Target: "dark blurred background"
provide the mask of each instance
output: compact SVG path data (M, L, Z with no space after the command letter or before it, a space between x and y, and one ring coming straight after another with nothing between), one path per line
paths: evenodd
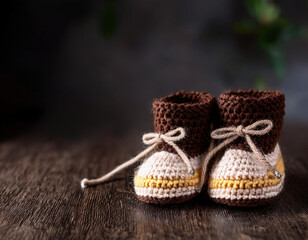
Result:
M0 137L5 138L31 132L38 132L53 136L74 137L101 134L116 136L129 133L140 134L152 130L151 100L182 89L208 91L218 96L221 91L232 89L278 89L286 93L286 121L298 124L306 123L308 119L308 44L307 37L308 15L308 0L286 1L253 0L227 1L188 1L178 0L174 1L144 0L128 1L112 0L102 1L86 0L13 0L1 4L1 29L0 104Z

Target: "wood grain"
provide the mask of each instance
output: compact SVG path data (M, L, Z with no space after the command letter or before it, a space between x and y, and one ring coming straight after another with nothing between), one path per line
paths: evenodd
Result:
M53 140L28 136L23 138L1 142L0 147L0 239L7 239L168 239L303 239L308 238L308 163L307 159L308 151L308 126L294 125L287 125L284 129L281 141L281 146L285 161L287 178L285 188L279 200L268 206L255 208L234 208L213 203L204 193L192 200L182 204L166 206L155 206L142 203L138 201L133 192L132 182L134 166L106 184L84 190L80 189L80 180L85 177L96 177L101 175L135 154L141 147L141 141L135 137L128 137L121 141L114 138L110 138L102 140L73 141Z

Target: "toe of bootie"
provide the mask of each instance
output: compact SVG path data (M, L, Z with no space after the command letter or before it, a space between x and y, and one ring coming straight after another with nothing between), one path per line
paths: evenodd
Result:
M230 149L225 152L223 156L213 167L211 171L208 186L208 193L212 200L219 203L227 204L233 206L256 206L268 204L277 198L282 190L285 178L284 167L284 163L278 143L273 152L265 155L266 159L283 175L278 180L272 173L255 158L252 152L236 149Z
M197 195L198 191L198 186L200 182L201 166L201 157L190 158L192 166L196 170L194 175L189 174L186 166L181 158L176 154L171 153L164 151L160 152L157 152L144 161L142 165L136 171L134 179L134 188L138 199L147 203L159 204L178 203L189 200Z

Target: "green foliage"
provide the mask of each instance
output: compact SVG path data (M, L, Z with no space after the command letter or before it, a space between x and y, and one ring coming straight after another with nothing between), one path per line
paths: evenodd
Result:
M254 88L258 90L267 90L269 89L268 86L267 82L260 76L257 76L255 79L255 84Z
M272 22L279 18L280 11L277 6L274 5L274 4L267 0L245 0L245 4L247 9L252 17L254 17L259 22L263 24L267 24Z
M303 35L304 29L300 26L292 23L281 16L280 9L270 0L245 0L245 5L247 10L251 17L250 19L243 20L234 24L234 29L238 34L254 36L253 37L256 43L264 52L268 58L272 66L274 72L277 77L282 78L284 75L285 67L285 63L283 49L285 45L291 38Z
M100 23L102 35L106 38L110 38L114 33L116 29L116 5L114 0L109 0L105 2L105 7L103 12L101 16L101 25Z

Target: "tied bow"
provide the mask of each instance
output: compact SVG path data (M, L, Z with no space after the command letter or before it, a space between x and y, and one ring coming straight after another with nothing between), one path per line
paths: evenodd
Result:
M264 155L261 152L256 146L252 140L250 136L261 136L266 134L270 132L273 127L272 121L266 119L264 120L260 120L248 126L244 127L241 125L236 127L236 126L227 127L214 130L211 134L211 138L221 140L226 139L216 147L207 155L203 164L201 181L200 184L200 191L205 182L205 179L207 167L209 160L219 151L223 148L227 146L238 138L241 137L245 138L247 143L254 154L261 163L265 166L274 174L277 179L281 179L281 173L274 168L266 159Z
M129 160L116 168L107 174L101 177L101 178L89 180L85 178L81 182L81 187L84 188L88 186L92 186L97 185L106 181L111 177L120 171L133 164L146 156L152 152L156 148L158 144L164 142L173 147L174 149L184 162L186 164L188 171L191 175L195 175L195 170L192 166L188 158L184 152L174 143L185 138L186 134L184 129L181 127L179 127L164 134L152 133L144 134L142 138L144 144L150 146L140 153L135 157Z
M173 147L174 149L177 153L182 159L186 165L189 173L194 176L195 172L195 171L186 155L175 143L176 142L185 138L185 131L183 128L179 127L164 134L152 133L145 134L142 139L144 144L149 145L155 146L162 142L164 142Z

